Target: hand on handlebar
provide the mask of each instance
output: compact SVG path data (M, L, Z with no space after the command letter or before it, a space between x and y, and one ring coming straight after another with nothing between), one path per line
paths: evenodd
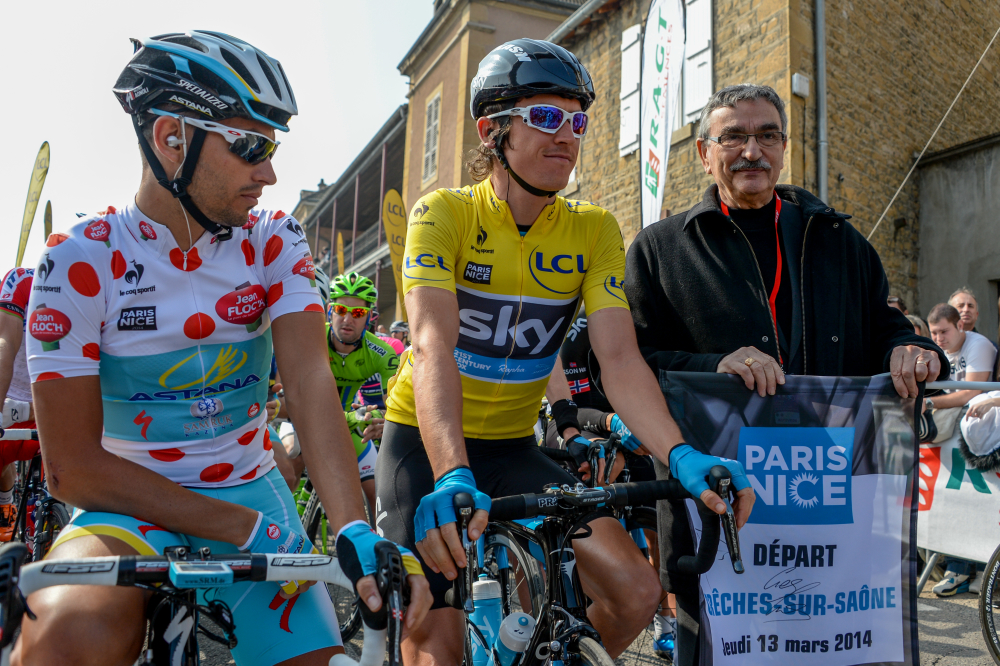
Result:
M460 467L448 472L436 481L434 491L423 498L418 506L414 522L416 547L426 565L436 573L443 573L448 580L453 580L458 576L457 569L467 567L467 560L463 543L456 526L457 518L453 502L454 496L460 493L467 493L472 496L476 510L468 527L468 538L475 541L486 528L491 500L487 495L477 490L474 477L468 467Z
M573 457L579 467L577 471L581 474L584 481L590 480L592 470L589 460L591 456L590 450L592 446L599 446L597 479L604 479L605 457L605 451L603 445L585 438L578 434L566 440L566 449Z
M736 517L737 527L742 527L748 519L755 499L755 495L746 476L743 466L736 461L704 454L685 444L680 444L670 451L669 460L672 473L693 496L700 498L705 505L718 514L725 514L726 507L722 499L709 488L706 477L713 466L720 465L726 467L731 473L733 486L736 490L737 499L733 507Z
M380 610L383 601L380 595L375 577L377 566L376 545L387 540L377 535L367 523L359 520L349 523L342 528L336 539L337 557L344 572L353 583L368 609L374 612ZM405 619L404 636L421 623L429 610L433 600L420 563L408 549L397 545L403 566L407 574L406 581L410 588L410 600Z

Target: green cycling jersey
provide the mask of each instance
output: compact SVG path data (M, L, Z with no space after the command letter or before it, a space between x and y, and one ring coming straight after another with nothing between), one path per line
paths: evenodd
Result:
M353 351L345 355L334 350L329 322L326 327L328 344L328 351L331 369L336 380L342 406L345 411L349 411L362 385L375 381L375 376L380 375L383 395L385 393L389 379L394 375L398 367L399 359L392 347L371 333L366 331L362 343Z

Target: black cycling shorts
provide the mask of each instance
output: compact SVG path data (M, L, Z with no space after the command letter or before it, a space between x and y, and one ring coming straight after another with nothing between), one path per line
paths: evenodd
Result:
M376 526L379 534L409 549L419 558L415 545L414 517L421 499L434 490L434 476L417 427L386 421L376 466L377 517ZM532 435L523 438L496 440L466 439L466 447L471 470L479 490L493 498L519 494L541 492L546 484L554 483L575 485L577 480L540 451ZM441 574L436 574L425 565L424 570L434 598L433 609L446 607L443 597L452 584Z

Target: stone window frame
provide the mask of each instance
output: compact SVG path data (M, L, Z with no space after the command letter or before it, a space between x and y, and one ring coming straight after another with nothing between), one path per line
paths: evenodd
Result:
M429 95L424 106L424 130L421 189L425 189L429 185L437 180L440 164L440 153L441 115L443 92L443 81ZM436 107L433 125L433 137L431 136L432 126L429 121L432 107ZM432 159L431 169L428 166L428 159Z

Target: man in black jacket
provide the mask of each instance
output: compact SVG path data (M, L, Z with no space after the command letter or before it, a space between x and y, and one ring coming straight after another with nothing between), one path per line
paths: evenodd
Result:
M715 180L695 207L650 226L639 233L628 251L625 284L640 347L653 369L716 372L741 375L748 389L773 395L786 373L837 376L868 376L889 371L900 396L917 397L917 382L934 380L948 359L929 339L918 337L902 312L887 305L888 282L876 251L843 215L801 188L776 184L783 164L787 119L781 99L771 87L744 84L723 88L711 98L702 113L697 144L703 167ZM661 578L665 589L696 605L679 609L678 663L690 664L697 639L697 578L677 574L676 558L694 550L687 518L681 506L660 501ZM667 468L659 465L658 476L666 476Z

